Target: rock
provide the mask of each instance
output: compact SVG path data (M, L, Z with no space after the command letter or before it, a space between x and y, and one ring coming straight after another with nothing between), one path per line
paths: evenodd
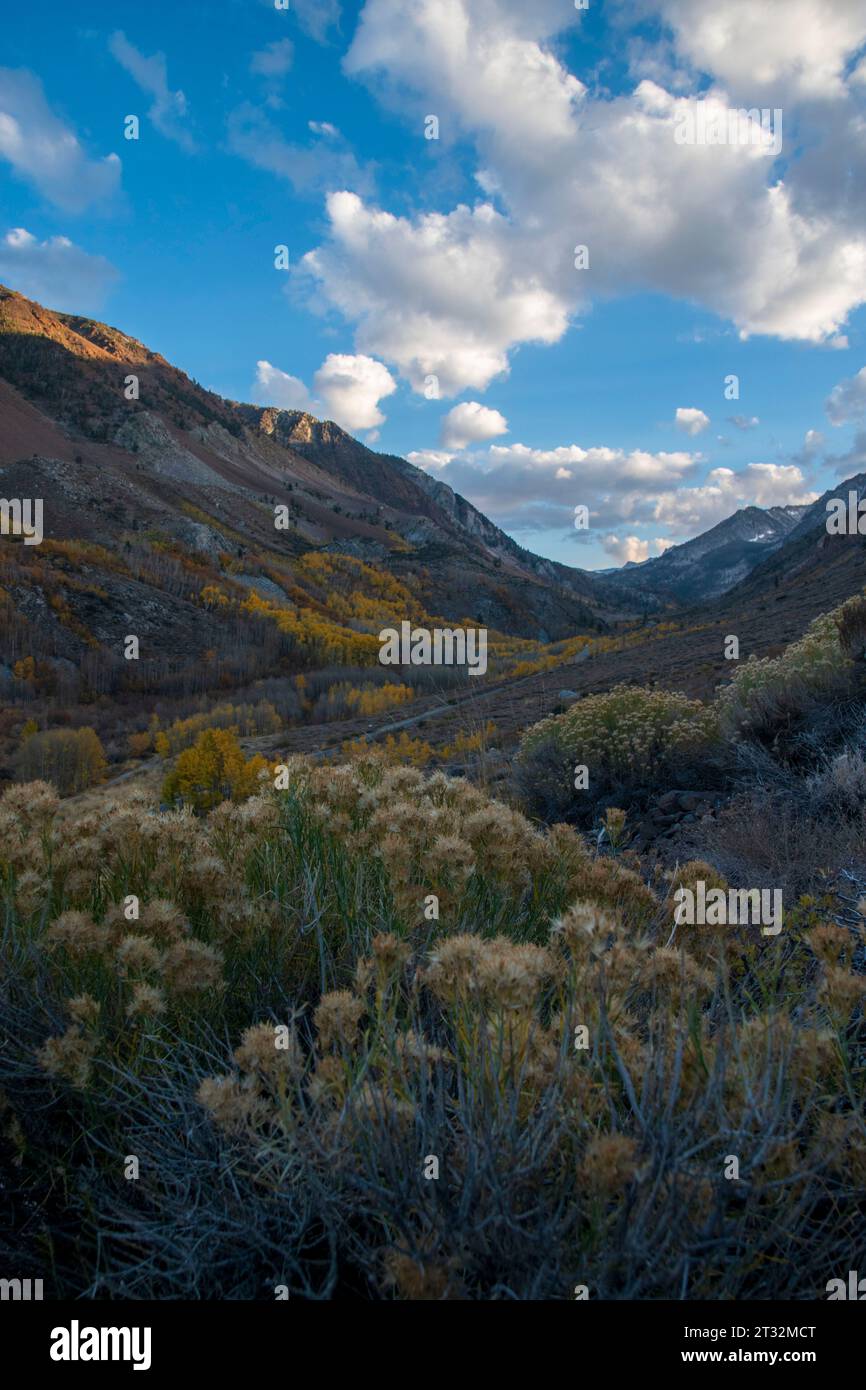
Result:
M568 689L563 689L558 692L558 700L562 702L576 700L580 698L578 692Z
M686 812L698 812L713 804L714 798L714 793L705 791L689 790L681 790L677 789L666 792L656 800L656 807L665 812L681 811Z
M694 812L703 809L713 802L713 793L693 791L684 791L677 794L680 807L685 811Z

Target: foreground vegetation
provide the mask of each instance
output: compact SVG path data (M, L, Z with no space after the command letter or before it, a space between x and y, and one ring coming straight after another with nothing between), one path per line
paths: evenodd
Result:
M859 594L812 622L804 636L775 658L752 658L734 667L730 681L718 688L715 700L709 704L668 691L625 685L579 700L563 713L547 717L526 731L518 749L518 785L529 810L548 820L562 816L590 825L612 798L642 806L671 786L732 788L748 781L748 774L761 773L762 791L774 794L784 790L807 802L815 791L799 778L822 772L841 782L840 766L832 772L832 755L847 756L852 784L855 764L862 756L860 733L866 709L866 597ZM584 767L583 787L574 771Z
M816 1298L862 1247L862 1192L866 1176L863 916L839 926L824 903L799 902L776 939L753 928L672 928L675 887L720 878L707 863L647 876L630 857L595 854L571 827L542 830L464 781L365 758L335 769L295 759L279 792L266 772L255 795L197 817L188 810L161 813L133 792L75 821L40 782L8 789L0 806L4 928L0 998L3 1172L16 1235L0 1237L0 1253L56 1296L273 1298L280 1287L297 1297L571 1299L585 1287L590 1298Z

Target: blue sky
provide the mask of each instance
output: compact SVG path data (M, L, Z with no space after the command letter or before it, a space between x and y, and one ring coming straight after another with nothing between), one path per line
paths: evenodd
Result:
M866 9L838 0L632 0L591 0L587 10L549 0L291 0L287 10L256 0L118 7L47 0L38 8L7 5L0 65L0 280L52 306L101 317L146 342L208 387L232 398L306 408L333 418L377 448L409 457L463 493L534 551L592 569L648 557L711 526L742 505L799 503L866 465ZM754 121L740 146L679 141L699 107L716 115L736 108L781 111L779 149L754 149ZM591 529L576 533L570 519L577 504L590 506ZM290 270L274 269L274 246L289 246ZM139 140L124 139L124 118L139 116ZM575 246L588 246L589 267L575 268ZM739 400L724 398L730 375L739 377ZM428 115L439 120L439 139L424 138Z

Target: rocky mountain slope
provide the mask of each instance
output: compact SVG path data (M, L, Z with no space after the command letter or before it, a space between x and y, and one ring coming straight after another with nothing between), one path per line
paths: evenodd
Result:
M334 424L299 413L241 405L212 394L132 338L94 321L54 312L0 287L0 463L6 495L43 496L47 538L93 540L112 548L128 533L158 526L176 544L212 557L230 552L241 561L264 550L289 560L311 549L335 550L386 566L394 575L418 577L427 609L454 622L468 617L510 634L552 641L585 627L597 630L635 606L627 593L580 571L539 559L517 546L469 504L404 461L370 451ZM274 506L290 507L291 528L275 531Z
M691 604L720 596L742 581L795 531L809 508L800 506L762 508L751 506L742 509L701 535L640 564L629 564L616 574L617 584L637 592L650 592Z

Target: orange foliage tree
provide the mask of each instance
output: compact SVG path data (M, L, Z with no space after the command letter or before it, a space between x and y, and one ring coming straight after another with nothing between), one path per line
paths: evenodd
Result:
M268 762L259 754L246 761L235 734L229 729L208 729L201 733L193 746L186 749L178 756L175 766L163 783L163 798L170 803L182 802L200 811L206 811L226 800L242 801L257 789L259 773L268 769Z

